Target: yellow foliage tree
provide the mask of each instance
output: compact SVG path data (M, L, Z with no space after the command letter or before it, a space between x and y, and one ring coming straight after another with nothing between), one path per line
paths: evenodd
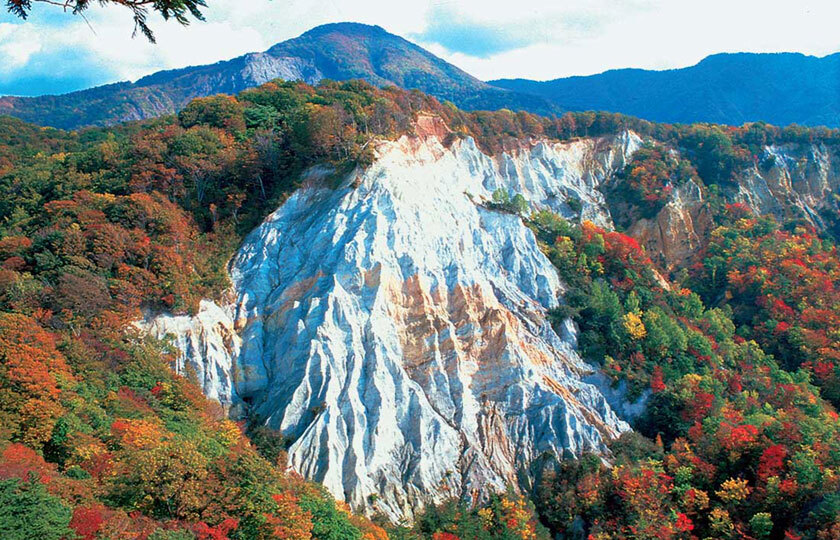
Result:
M720 489L716 491L716 495L723 501L726 503L737 503L746 500L751 490L751 489L747 484L747 479L738 479L730 478L722 483Z
M640 315L635 312L629 312L623 316L623 324L626 331L631 338L635 340L643 339L648 334Z

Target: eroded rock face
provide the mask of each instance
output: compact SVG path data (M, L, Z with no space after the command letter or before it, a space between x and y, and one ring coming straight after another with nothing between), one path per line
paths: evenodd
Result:
M712 217L708 207L705 203L701 189L693 180L689 180L672 191L669 201L652 219L639 219L626 232L637 239L645 248L651 259L663 269L669 271L685 266L703 245L705 237L712 225Z
M482 154L469 139L446 150L437 139L405 139L382 146L376 163L336 191L315 187L301 189L249 236L231 264L231 276L239 298L235 325L243 340L237 368L238 391L260 418L295 441L289 449L289 465L359 508L382 511L395 519L453 495L478 497L520 482L528 464L545 452L605 451L605 442L629 427L614 414L597 388L580 380L594 370L580 359L573 348L573 327L561 338L546 321L546 310L558 305L563 289L555 270L541 252L531 231L516 216L487 210L480 205L498 188L524 193L536 204L560 208L567 193L601 180L581 160L590 158L606 172L616 157L612 146L604 156L592 144L542 145L496 161ZM578 160L563 154L571 148Z
M525 195L535 209L545 207L570 216L569 196L582 201L582 215L607 226L612 222L597 187L626 162L641 142L635 135L557 144L541 143L498 158L487 157L469 138L446 148L432 129L428 135L381 144L375 164L348 177L343 187L332 191L316 181L298 191L249 236L230 264L234 301L223 309L205 303L197 317L172 317L146 322L156 335L171 333L211 397L245 403L257 416L292 439L288 465L305 476L324 483L333 494L368 512L382 511L394 520L410 516L426 504L454 496L481 497L510 485L528 485L528 465L542 455L606 451L605 442L628 429L595 385L583 381L596 372L577 355L575 329L569 321L557 335L545 315L561 301L564 285L520 217L484 208L497 188ZM222 339L232 327L238 340ZM235 382L226 390L218 387L224 380ZM207 373L227 373L214 380Z
M227 409L240 403L232 376L234 364L239 355L241 340L235 331L228 305L225 309L210 300L202 300L199 311L195 316L181 315L177 316L169 315L148 316L136 324L154 337L168 342L180 352L173 368L180 374L194 376L208 398L216 400Z
M733 195L734 200L746 204L759 214L773 214L779 217L784 217L797 209L802 216L819 228L823 225L819 212L830 200L831 195L840 189L840 156L823 145L788 144L777 146L769 146L765 148L758 165L746 171L739 177L737 191Z

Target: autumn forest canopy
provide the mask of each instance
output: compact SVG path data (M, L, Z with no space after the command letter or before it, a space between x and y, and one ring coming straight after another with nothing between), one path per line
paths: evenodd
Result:
M761 216L727 198L738 173L761 164L762 148L772 144L840 146L840 131L750 124L740 127L658 124L610 113L569 113L551 118L507 110L469 113L416 91L374 87L359 81L307 84L275 81L237 95L196 99L174 117L66 133L0 117L0 353L0 538L33 538L12 523L25 519L44 540L70 538L381 540L386 538L434 540L588 538L729 538L840 539L840 261L836 245L840 219L836 201L826 206L819 229L799 215ZM419 114L438 117L449 129L446 145L470 135L486 153L516 152L528 139L568 140L634 131L647 142L617 176L618 187L609 195L627 211L616 225L657 214L675 186L690 179L701 187L713 226L687 268L669 273L632 236L547 212L529 212L527 202L499 196L495 210L521 214L568 287L564 304L550 315L558 326L570 316L579 326L581 356L600 367L613 384L648 403L629 433L612 442L610 465L592 454L573 459L547 455L532 493L508 491L476 506L457 500L425 510L412 526L395 527L383 518L364 519L333 499L323 488L285 471L288 442L253 418L234 423L217 404L205 400L192 374L176 375L170 368L176 351L131 327L143 312L195 313L202 298L217 298L228 285L225 265L244 237L299 186L303 173L318 164L331 172L323 181L336 186L349 171L372 162L377 141L412 134ZM200 2L153 3L169 18L199 17ZM25 16L30 2L8 2Z

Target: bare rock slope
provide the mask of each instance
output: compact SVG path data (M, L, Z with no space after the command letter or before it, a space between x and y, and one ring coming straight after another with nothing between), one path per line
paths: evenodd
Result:
M524 194L534 206L569 214L568 197L582 201L582 215L609 226L610 219L597 186L626 163L641 141L630 132L621 136L564 143L539 143L493 159L481 152L470 138L445 147L436 136L381 143L374 165L349 176L342 187L331 190L313 178L248 237L230 265L234 302L222 308L206 302L193 320L163 316L144 323L156 335L173 334L184 355L180 365L192 365L209 395L238 410L245 407L290 438L289 467L323 484L336 496L370 512L382 511L393 519L409 516L426 504L457 495L480 497L509 485L528 485L528 464L545 453L605 452L605 442L628 429L596 386L585 382L596 371L576 354L575 327L569 322L558 335L546 319L547 311L561 303L564 285L520 217L484 207L498 188Z

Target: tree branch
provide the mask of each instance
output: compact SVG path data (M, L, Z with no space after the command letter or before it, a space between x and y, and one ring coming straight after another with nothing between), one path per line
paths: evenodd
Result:
M150 42L155 43L154 35L147 23L147 17L150 9L160 14L165 20L174 19L180 24L187 26L190 22L190 16L198 20L204 20L201 10L206 7L206 0L10 0L6 0L7 10L25 20L28 16L33 4L45 4L62 8L65 12L69 11L84 18L83 12L88 9L93 1L103 6L111 4L119 5L131 10L135 25L134 36L139 30Z

